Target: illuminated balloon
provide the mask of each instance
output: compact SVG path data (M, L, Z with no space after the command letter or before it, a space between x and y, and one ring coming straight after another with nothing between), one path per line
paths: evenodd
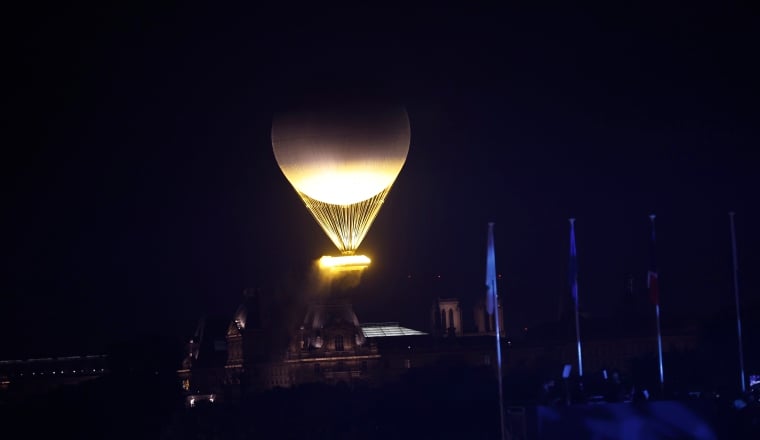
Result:
M410 132L408 116L404 108L375 104L354 106L318 106L287 113L274 117L271 133L274 155L281 170L325 232L343 255L353 255L373 222L387 194L403 166L409 150Z

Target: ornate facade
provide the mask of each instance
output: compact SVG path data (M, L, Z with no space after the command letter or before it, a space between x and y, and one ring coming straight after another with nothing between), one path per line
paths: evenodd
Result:
M468 364L491 366L494 333L485 328L480 331L464 331L462 312L457 299L437 300L433 306L436 311L431 320L433 332L429 334L403 327L395 323L360 323L350 303L318 303L309 305L300 326L292 331L288 343L278 346L270 323L266 322L260 291L246 289L242 302L220 336L222 326L218 322L202 321L187 346L187 354L178 375L191 403L199 399L234 398L243 394L279 387L290 387L308 383L319 383L375 386L389 380L394 380L411 368L435 365L443 359L456 358ZM480 338L460 338L455 336L480 336ZM442 327L443 318L448 325Z

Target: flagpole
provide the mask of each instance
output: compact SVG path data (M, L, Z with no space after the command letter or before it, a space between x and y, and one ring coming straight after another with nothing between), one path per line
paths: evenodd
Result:
M738 264L736 242L734 220L735 213L733 212L729 212L730 222L730 227L732 246L733 272L733 281L736 307L737 329L739 352L739 357L741 381L741 387L742 393L746 393L746 386L744 364L741 321L738 279Z
M505 415L503 397L502 372L502 362L500 338L500 330L499 307L496 281L495 254L493 232L494 222L488 222L488 239L486 281L489 288L487 304L493 304L493 309L495 326L498 379L499 409L500 415L500 436L502 440L506 440Z
M663 365L662 342L660 318L659 291L657 293L657 298L655 302L656 322L657 334L658 352L659 374L660 387L661 395L664 394L664 372ZM654 260L655 230L655 214L649 216L651 224L651 233L652 257ZM655 288L659 289L658 286ZM653 266L652 270L654 270Z
M582 353L580 331L579 326L579 307L577 273L577 266L570 269L573 270L572 276L573 278L571 287L574 300L575 316L575 325L577 344L577 354L579 376L582 380L583 374ZM575 218L570 218L569 220L571 228L571 259L577 260L575 241L574 226Z
M659 376L661 393L664 393L664 376L663 365L662 342L661 332L660 317L660 307L657 303L655 307L656 316L657 332L658 350L659 372Z
M502 440L506 440L505 418L503 396L502 373L502 362L500 338L500 325L498 301L497 300L495 308L495 320L497 360L498 373L499 400L501 435ZM494 293L496 290L495 279L493 285Z

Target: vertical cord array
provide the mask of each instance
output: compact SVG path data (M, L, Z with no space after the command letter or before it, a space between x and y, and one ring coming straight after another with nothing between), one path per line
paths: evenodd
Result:
M347 205L339 205L326 203L309 197L300 191L299 194L308 209L334 244L343 255L352 255L356 250L366 235L384 202L386 196L392 185L392 183L376 195L363 201Z

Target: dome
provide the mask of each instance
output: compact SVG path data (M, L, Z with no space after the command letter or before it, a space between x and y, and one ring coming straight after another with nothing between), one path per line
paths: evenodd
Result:
M360 324L351 304L343 303L345 304L311 304L308 309L303 324L303 328L308 329L320 329L334 325L343 323L352 325L360 329Z

